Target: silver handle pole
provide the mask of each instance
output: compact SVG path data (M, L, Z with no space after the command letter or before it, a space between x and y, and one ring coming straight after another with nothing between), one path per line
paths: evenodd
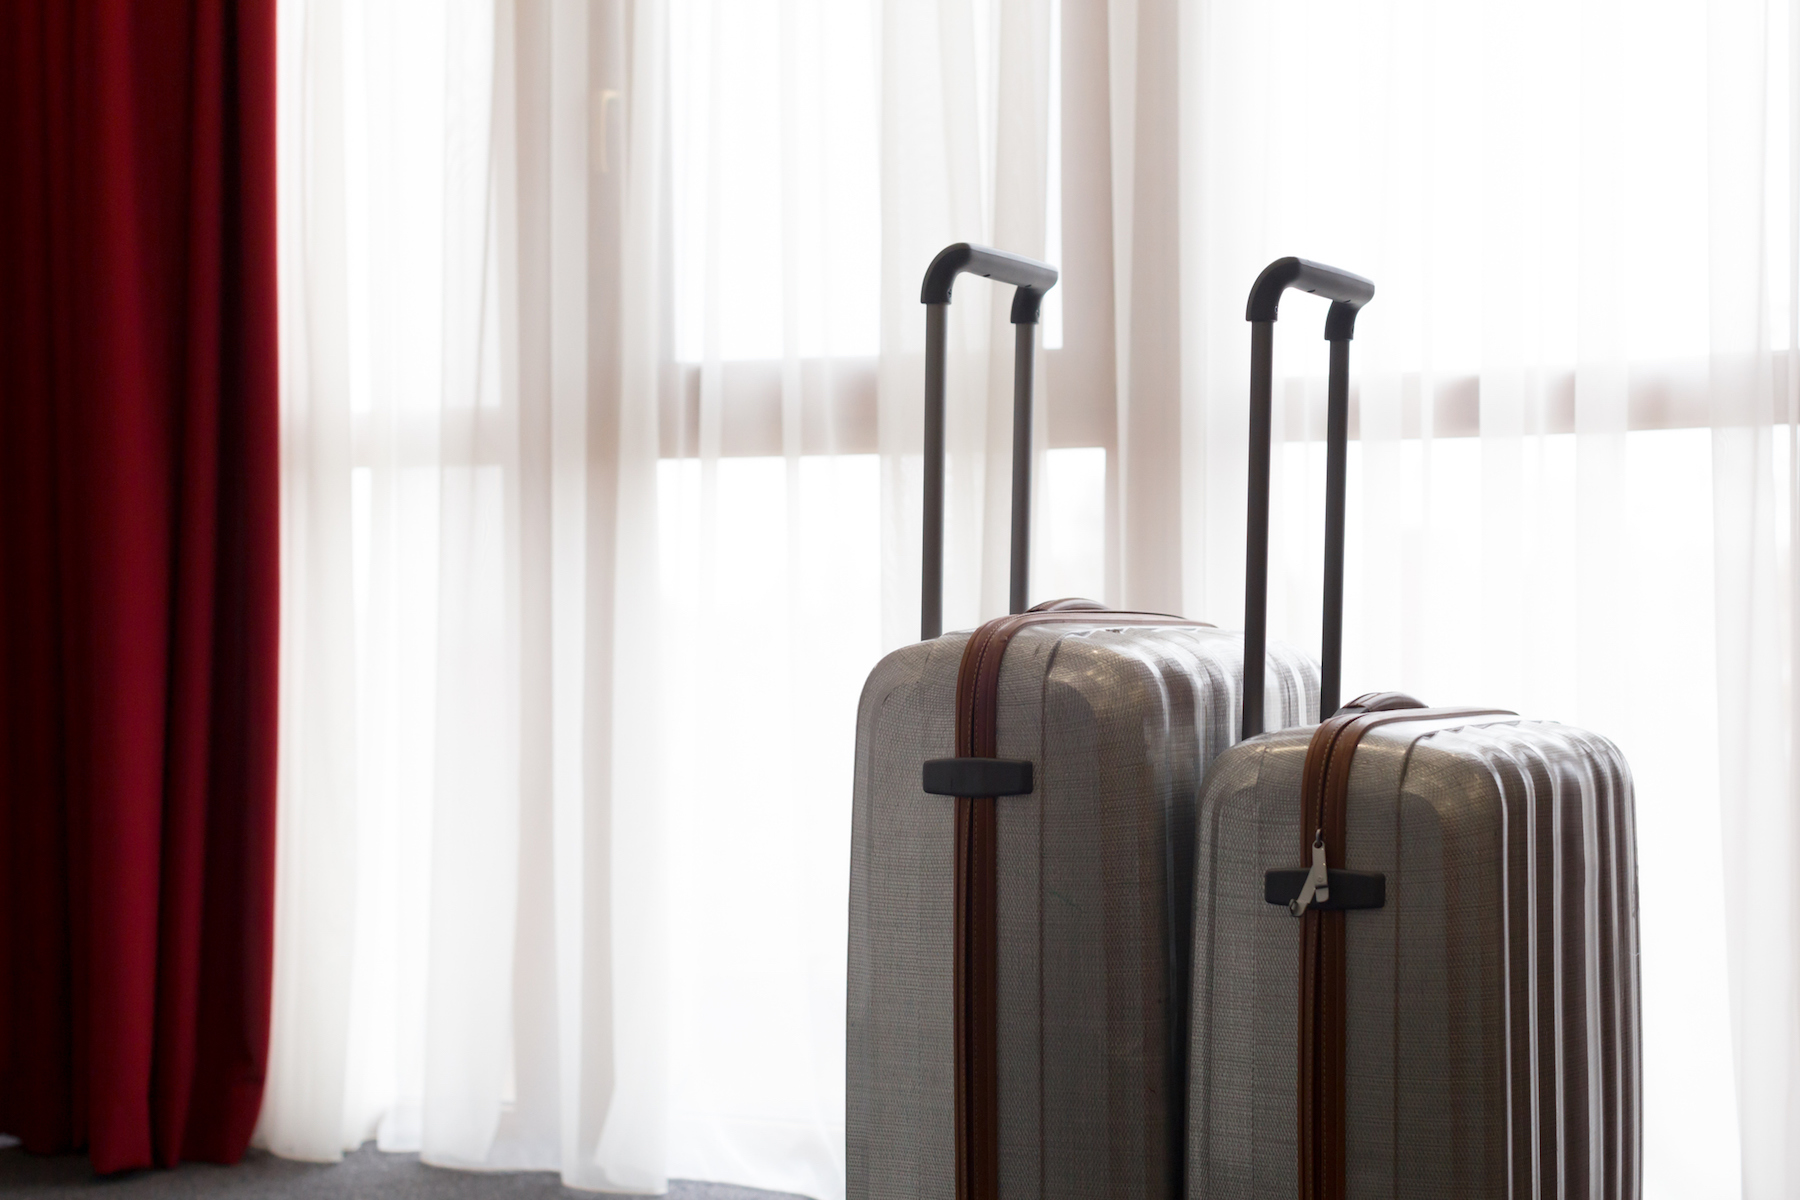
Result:
M921 640L930 640L942 634L943 573L947 304L928 304L925 368L923 557L922 561Z
M1035 324L1021 323L1016 325L1015 349L1011 516L1010 613L1023 613L1028 608L1032 443L1032 408Z

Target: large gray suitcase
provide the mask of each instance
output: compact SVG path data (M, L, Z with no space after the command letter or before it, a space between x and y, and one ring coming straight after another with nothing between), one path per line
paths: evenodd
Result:
M1031 351L1039 296L1056 280L1050 267L977 248L953 245L934 262L924 284L928 318L924 640L886 656L870 675L859 704L854 791L848 994L847 1179L850 1198L1175 1197L1181 1193L1193 805L1207 764L1234 739L1239 720L1242 636L1164 615L1102 611L1087 602L1062 601L1025 612ZM944 314L957 272L971 271L1017 285L1012 614L971 631L939 636ZM1317 708L1317 669L1296 653L1277 649L1265 657L1276 681L1265 717L1273 726L1302 722Z
M1197 824L1187 1192L1210 1200L1489 1197L1636 1197L1641 1178L1640 1053L1632 780L1626 762L1604 737L1491 709L1430 709L1400 694L1365 695L1335 713L1338 637L1327 628L1322 725L1264 734L1247 707L1243 741L1216 760L1203 789ZM1250 655L1263 637L1271 332L1282 285L1279 271L1253 290L1252 465L1251 536L1246 625ZM1327 613L1340 611L1348 327L1327 328L1333 351L1329 405Z

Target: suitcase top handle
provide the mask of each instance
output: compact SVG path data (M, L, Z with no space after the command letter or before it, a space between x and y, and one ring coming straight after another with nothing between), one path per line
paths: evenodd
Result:
M943 249L928 267L921 287L921 303L928 305L949 305L956 276L962 273L970 273L1017 287L1010 320L1015 324L1036 324L1039 318L1039 306L1043 296L1058 282L1058 271L1048 264L1008 252L966 243L957 243Z
M1275 261L1260 274L1250 292L1245 319L1251 322L1250 425L1242 737L1262 733L1266 636L1272 410L1273 330L1281 297L1291 287L1331 299L1324 332L1331 351L1328 384L1326 518L1319 718L1324 721L1338 709L1341 667L1348 398L1348 350L1358 312L1375 294L1373 282L1347 271L1289 256Z
M924 489L921 636L926 641L942 633L942 608L947 310L957 275L967 272L1016 287L1010 318L1016 328L1015 345L1011 535L1010 613L1025 611L1029 561L1032 372L1035 336L1042 298L1058 281L1058 270L1046 263L986 247L959 243L947 247L933 259L922 282L921 299L927 314L925 369Z
M1352 338L1357 313L1374 295L1374 284L1368 279L1334 267L1294 257L1286 257L1269 264L1254 283L1248 299L1246 320L1253 322L1273 322L1277 320L1279 303L1285 291L1291 288L1318 295L1334 302L1328 314L1324 337L1329 341Z

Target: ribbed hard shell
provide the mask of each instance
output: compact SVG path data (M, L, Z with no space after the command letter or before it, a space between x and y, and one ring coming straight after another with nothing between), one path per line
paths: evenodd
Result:
M1013 1196L1163 1200L1178 1192L1182 1053L1185 1002L1194 801L1207 764L1236 737L1242 637L1199 626L1107 628L1098 614L1095 623L1027 626L1007 646L1000 676L998 757L1033 760L1035 792L998 800L999 1031L1001 1192ZM854 796L849 955L847 1179L851 1200L944 1199L954 1195L953 924L953 799L921 791L922 762L955 754L955 688L966 632L903 648L873 670L859 704ZM1283 728L1317 713L1317 667L1289 650L1271 650L1268 724Z
M1386 907L1347 913L1346 1195L1351 1199L1562 1196L1634 1198L1641 1193L1640 1034L1632 780L1624 758L1608 740L1567 726L1505 718L1399 721L1368 732L1352 760L1344 867L1386 873ZM1221 755L1206 783L1198 816L1189 1079L1188 1196L1218 1200L1289 1200L1296 1195L1299 922L1262 898L1265 869L1302 866L1299 789L1311 728L1255 738Z

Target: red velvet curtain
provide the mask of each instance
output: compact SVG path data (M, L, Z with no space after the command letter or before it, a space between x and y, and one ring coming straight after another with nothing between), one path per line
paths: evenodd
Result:
M98 1171L242 1155L258 1114L267 1052L272 938L278 588L278 439L275 250L274 0L5 0L0 5L0 1128L40 1152L87 1147Z

